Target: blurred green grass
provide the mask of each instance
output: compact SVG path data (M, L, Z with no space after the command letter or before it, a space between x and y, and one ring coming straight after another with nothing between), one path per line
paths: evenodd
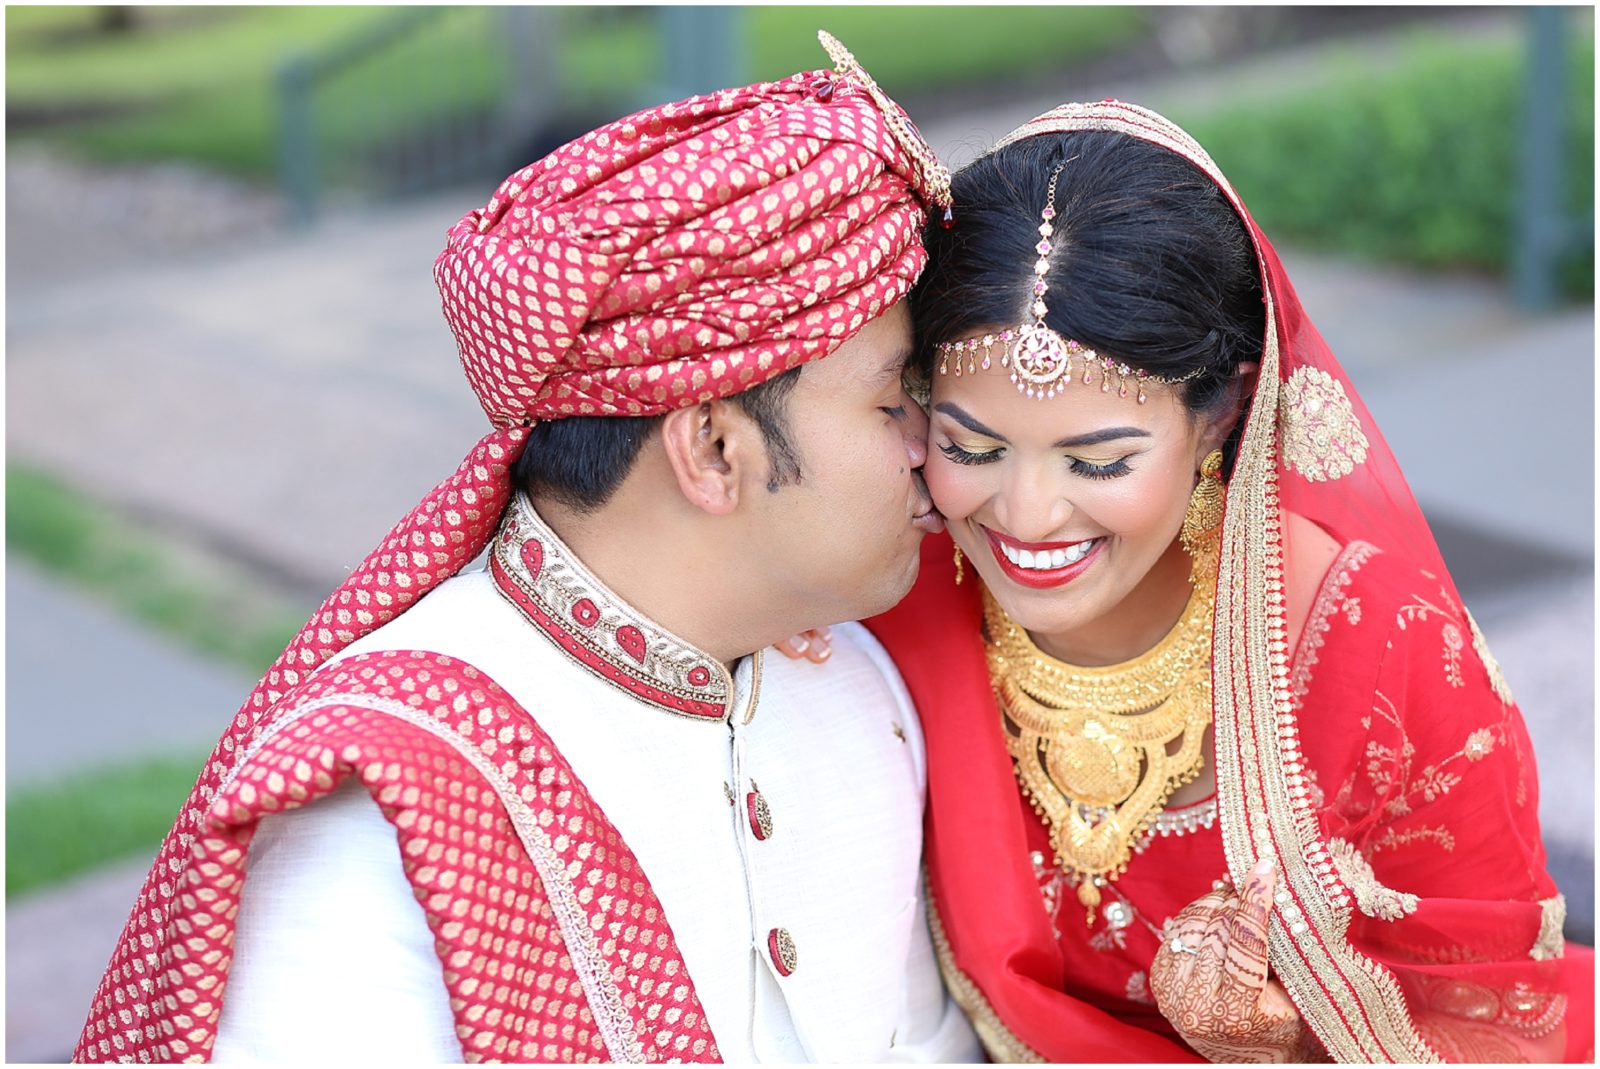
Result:
M6 893L9 898L49 886L117 861L145 856L152 858L195 782L207 755L197 752L87 770L46 784L8 789L6 800Z
M311 609L269 589L241 569L179 549L170 536L152 530L83 495L41 471L11 462L6 469L6 551L17 553L138 620L200 652L258 674L267 668L308 617Z
M6 467L6 548L193 650L232 664L253 675L265 670L309 615L310 609L269 589L241 569L180 548L170 536L155 531L78 492L45 473L13 462ZM195 780L205 755L198 753L151 758L70 775L48 783L9 789L6 798L6 888L8 896L51 885L110 862L155 851Z
M831 66L818 46L815 33L822 28L838 37L891 96L936 87L1003 80L1051 70L1069 70L1075 62L1126 47L1149 29L1148 13L1135 6L993 6L772 6L746 9L748 78L782 78L800 70Z

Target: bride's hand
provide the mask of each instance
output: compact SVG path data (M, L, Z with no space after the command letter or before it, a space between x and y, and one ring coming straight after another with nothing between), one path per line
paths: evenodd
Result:
M1276 878L1271 861L1261 861L1252 871L1241 894L1225 883L1181 910L1171 923L1150 969L1150 989L1160 1010L1190 1046L1211 1061L1260 1062L1301 1061L1321 1056L1321 1049L1281 985L1269 976L1267 924Z
M827 626L807 630L773 645L775 649L792 659L806 659L819 664L824 663L831 655L831 629Z

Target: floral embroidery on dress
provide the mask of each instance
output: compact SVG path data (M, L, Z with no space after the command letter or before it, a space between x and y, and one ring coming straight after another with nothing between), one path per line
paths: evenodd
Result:
M1155 1005L1154 1000L1149 990L1147 973L1142 970L1137 970L1130 975L1126 985L1125 996L1129 1001L1149 1005Z
M1446 679L1452 687L1459 688L1465 685L1461 670L1461 653L1464 643L1459 627L1450 621L1442 624L1441 633L1445 646L1444 655Z
M1328 840L1328 853L1341 880L1353 893L1357 907L1367 916L1387 921L1394 921L1414 911L1418 905L1418 896L1388 888L1378 880L1370 863L1354 845L1341 838L1335 837Z
M1381 692L1376 692L1373 713L1393 727L1399 738L1399 745L1389 745L1374 739L1368 739L1362 768L1378 797L1388 796L1383 813L1388 819L1397 819L1413 813L1418 803L1431 803L1444 797L1463 781L1464 764L1472 764L1482 760L1508 739L1504 722L1477 728L1468 734L1460 749L1418 770L1412 768L1415 751L1394 703ZM1412 829L1403 835L1396 835L1392 829L1371 843L1371 852L1406 845L1412 842L1431 840L1447 851L1454 850L1454 837L1442 827ZM1340 797L1341 803L1348 803L1349 785ZM1363 718L1363 726L1370 730L1372 718Z
M1346 619L1353 627L1361 620L1360 597L1346 598L1345 593L1352 583L1356 572L1381 551L1369 543L1357 540L1346 545L1330 567L1319 590L1311 612L1307 618L1292 667L1291 688L1293 707L1296 711L1302 709L1305 696L1309 693L1310 680L1336 613L1342 609Z
M1503 704L1509 705L1514 704L1514 698L1497 661L1490 651L1484 636L1472 615L1468 609L1466 616L1472 639L1473 647L1488 675L1491 686Z
M1446 680L1452 688L1459 688L1465 685L1461 670L1461 653L1464 643L1459 626L1452 619L1452 612L1416 595L1411 602L1401 606L1396 618L1396 625L1399 630L1406 630L1409 623L1423 622L1435 615L1445 617L1441 623L1442 655Z
M1151 923L1115 885L1105 887L1109 898L1100 906L1098 918L1101 923L1087 941L1092 949L1102 952L1126 950L1128 929L1135 924L1142 925L1160 940L1170 917L1159 928ZM1039 885L1043 905L1050 921L1053 938L1060 941L1059 912L1064 901L1071 901L1076 908L1076 895L1065 895L1066 890L1077 886L1076 878L1052 864L1045 852L1036 850L1030 854L1033 870Z
M1391 827L1385 829L1378 837L1371 841L1371 850L1374 854L1383 849L1395 849L1407 847L1417 843L1433 843L1446 852L1453 852L1455 844L1454 835L1440 824L1429 827L1416 828L1401 832Z
M1278 426L1284 463L1309 481L1333 480L1347 475L1366 459L1369 443L1342 385L1321 369L1302 366L1292 373L1283 386L1278 414Z

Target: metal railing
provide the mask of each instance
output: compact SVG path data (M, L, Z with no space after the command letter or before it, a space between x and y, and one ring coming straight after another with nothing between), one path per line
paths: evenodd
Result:
M396 196L467 180L494 180L598 123L644 106L736 83L740 80L739 9L730 7L589 8L436 6L401 9L357 35L319 53L295 55L282 63L278 73L280 179L297 222L310 223L329 189L350 189L377 196ZM584 50L581 63L567 53L580 43Z
M1568 69L1563 22L1572 13L1553 6L1529 9L1527 66L1523 107L1522 153L1515 212L1510 284L1517 304L1526 311L1539 311L1554 305L1560 293L1559 273L1566 258L1587 246L1592 248L1594 219L1574 219L1565 208L1567 168L1565 158L1566 114Z

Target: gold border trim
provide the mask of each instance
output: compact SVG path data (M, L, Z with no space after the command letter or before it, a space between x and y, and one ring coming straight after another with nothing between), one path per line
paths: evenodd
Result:
M975 983L957 964L930 888L926 894L928 925L939 967L947 988L958 1006L968 1018L990 1058L999 1063L1044 1064L1046 1060L1008 1029Z

